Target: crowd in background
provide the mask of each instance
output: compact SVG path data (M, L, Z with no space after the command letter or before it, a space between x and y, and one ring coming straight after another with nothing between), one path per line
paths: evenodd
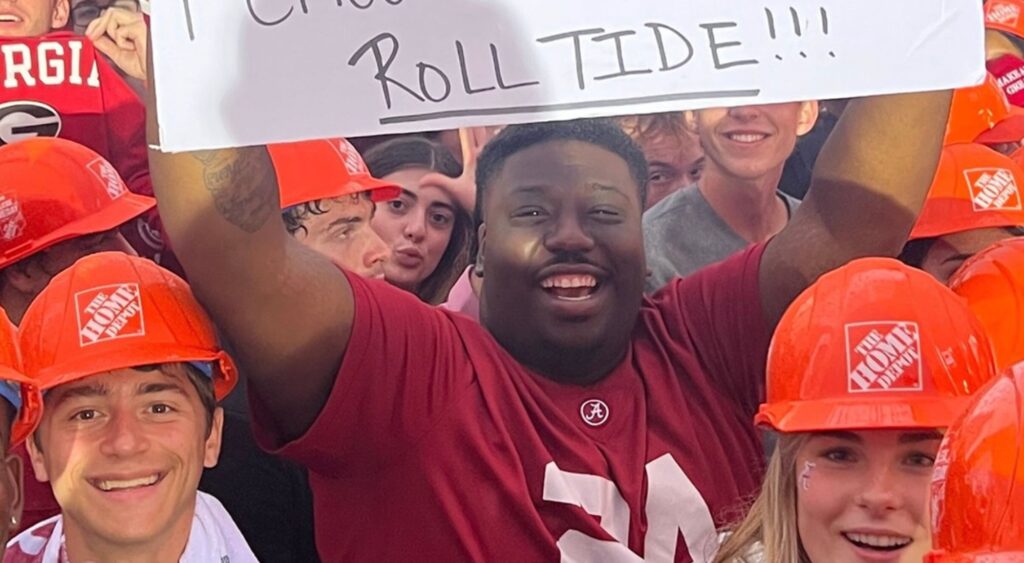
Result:
M39 64L0 87L0 372L7 451L0 478L0 526L6 561L658 561L804 563L872 561L1024 562L1024 62L1024 0L987 0L985 82L959 90L748 106L345 139L339 138L181 154L160 152L149 64L148 18L137 0L0 0L0 47L19 44ZM72 54L59 80L39 80L50 58Z

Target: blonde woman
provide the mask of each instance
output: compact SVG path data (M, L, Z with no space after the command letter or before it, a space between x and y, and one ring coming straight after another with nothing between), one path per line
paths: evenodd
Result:
M927 501L931 473L944 428L965 408L969 395L995 375L991 351L985 334L966 308L950 291L925 274L888 259L863 259L825 275L795 301L779 323L769 354L767 400L755 421L779 433L761 492L745 517L728 534L714 561L720 563L835 563L907 561L928 548Z

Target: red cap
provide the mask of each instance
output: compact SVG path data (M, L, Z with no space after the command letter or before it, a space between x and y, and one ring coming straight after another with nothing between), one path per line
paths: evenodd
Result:
M1024 185L1024 170L1008 157L981 145L969 144L960 144L944 147L935 177L920 215L910 235L910 240L937 237L981 228L1018 226L1024 224L1024 201L1020 190Z
M785 432L896 428L941 428L950 425L967 405L968 397L996 375L990 346L982 327L959 298L929 275L891 259L869 258L857 260L826 274L795 299L781 319L772 340L767 361L767 402L761 406L754 422Z
M0 268L4 268L26 257L66 240L111 230L129 221L154 207L155 199L130 193L112 165L90 149L64 139L39 137L0 147Z
M28 308L21 323L19 337L26 375L43 391L73 381L111 370L156 364L184 362L208 362L212 363L216 397L220 399L227 395L236 383L237 371L231 358L219 346L213 325L193 296L187 284L181 279L148 260L117 252L103 252L86 256L53 278Z
M1004 32L1024 39L1024 18L1022 18L1022 10L1024 10L1024 3L1020 0L989 0L984 4L985 22L985 28Z
M932 487L933 550L923 560L928 563L1024 563L1024 365L1019 364L993 382L974 399L965 416L949 429L937 456L934 468Z
M303 203L369 191L372 201L383 201L396 198L401 192L401 186L373 178L359 153L345 138L335 138L271 145L267 147L277 174L282 209Z
M951 106L944 144L972 143L987 144L1018 143L1024 138L1024 109L1012 106L992 75L987 75L986 80L979 85L955 90Z

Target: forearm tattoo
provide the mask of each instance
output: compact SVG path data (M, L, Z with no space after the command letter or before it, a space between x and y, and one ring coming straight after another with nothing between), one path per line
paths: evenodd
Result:
M248 233L253 233L260 229L273 214L279 212L278 197L274 182L274 173L267 159L251 149L231 150L233 149L193 153L193 157L202 164L205 187L212 196L219 214L227 221Z

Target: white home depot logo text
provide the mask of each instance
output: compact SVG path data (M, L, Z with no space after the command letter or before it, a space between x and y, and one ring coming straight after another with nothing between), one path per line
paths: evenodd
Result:
M963 171L970 187L972 204L975 211L983 211L1013 209L1021 209L1021 204L1018 186L1015 177L1010 170L999 168L991 168L987 169L972 169Z
M107 340L126 337L143 336L145 332L142 304L138 284L128 283L100 287L80 292L75 295L80 341L81 347Z
M854 323L846 325L847 358L848 366L848 388L849 392L902 391L922 390L922 379L921 347L918 324L911 322L887 322Z

